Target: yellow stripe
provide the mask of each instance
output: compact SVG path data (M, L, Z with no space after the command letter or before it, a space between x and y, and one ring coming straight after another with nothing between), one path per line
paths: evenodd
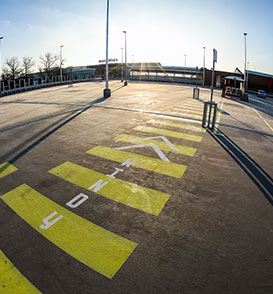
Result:
M76 259L101 274L111 279L134 250L137 244L102 228L92 223L73 213L52 201L25 184L24 184L1 196L2 200L31 226L58 247ZM62 215L61 219L47 229L41 229L39 226L43 224L43 219L54 212L57 212L56 217Z
M166 119L170 120L181 121L183 121L196 124L201 125L201 121L193 120L189 118L185 118L173 117L170 117L166 118ZM161 118L161 119L165 119L162 117Z
M183 139L196 142L201 142L203 137L199 136L188 134L172 131L164 129L155 128L149 127L138 126L133 129L133 130L145 132L150 133L167 136L176 138Z
M86 152L86 153L107 159L115 161L121 163L125 162L128 159L133 160L137 160L132 166L152 171L158 173L178 178L182 178L187 166L171 162L163 161L163 160L132 153L103 146L96 146L90 150Z
M51 173L63 179L86 189L101 179L109 183L95 193L97 194L132 207L155 215L158 215L171 195L162 192L147 188L115 178L110 178L103 174L81 166L70 162L66 162L49 171Z
M191 108L193 109L188 108L180 107L182 108L177 107L172 109L176 111L181 111L183 113L193 113L197 114L202 115L203 111L201 109L199 110L195 109Z
M169 145L162 141L158 140L148 139L150 140L141 140L141 138L140 137L123 134L120 135L114 138L115 141L120 141L133 144L137 144L154 143L162 150L172 152L189 156L194 156L195 152L196 152L196 148L194 148L186 146L181 145L173 144L178 150L173 150ZM134 140L137 139L137 141L132 141L130 140Z
M0 165L0 178L2 178L9 174L10 174L18 170L15 166L7 162L6 162Z
M170 114L176 115L185 116L193 118L200 119L202 118L202 115L198 115L190 113L182 113L177 111L175 112L171 111Z
M15 267L5 255L0 249L0 293L15 294L19 293L24 294L35 294L42 293L30 283Z
M203 128L189 125L187 124L182 124L170 122L165 121L149 120L148 123L155 124L155 125L159 125L168 126L176 128L180 128L193 131L200 132L205 132L205 130Z

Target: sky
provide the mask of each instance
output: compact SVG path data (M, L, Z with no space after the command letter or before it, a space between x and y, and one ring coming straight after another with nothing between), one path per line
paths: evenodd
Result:
M122 31L127 30L127 62L159 62L163 65L172 66L184 66L186 57L186 66L195 67L203 67L204 45L205 51L206 68L212 68L212 53L214 47L218 52L218 60L215 69L233 72L237 66L244 70L244 32L247 32L247 53L248 69L273 74L273 0L137 0L110 0L109 37L109 58L116 58L121 61L121 49L124 45L124 35ZM106 0L0 0L0 36L5 37L1 42L1 58L2 68L6 59L14 56L20 59L25 56L33 57L38 68L40 62L38 58L48 52L59 54L61 45L63 45L63 56L65 60L65 66L80 66L98 64L98 60L105 59L106 35Z

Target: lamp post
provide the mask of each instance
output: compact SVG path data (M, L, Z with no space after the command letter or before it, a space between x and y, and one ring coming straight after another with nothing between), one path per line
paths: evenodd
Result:
M244 91L243 95L245 96L246 88L246 65L247 55L246 40L247 33L245 31L244 36L245 51L245 55L244 70Z
M123 61L123 48L121 48L121 82L123 82L123 66L124 68Z
M185 65L184 65L186 68L186 59L187 55L185 54L184 56L185 60L184 61Z
M205 85L205 51L206 47L203 47L204 54L203 55L203 89Z
M127 31L123 31L123 32L125 35L125 77L124 86L127 86L128 82L127 81L128 76L127 78L128 71L127 73Z
M108 87L108 55L108 39L109 23L109 0L107 0L107 9L106 26L106 86L103 93L104 98L109 98L111 95L111 91Z
M62 82L63 81L62 72L62 61L63 63L62 56L62 48L65 46L61 45L60 48L60 81Z
M5 37L0 37L0 81L1 79L2 69L1 65L2 61L1 54L1 40Z

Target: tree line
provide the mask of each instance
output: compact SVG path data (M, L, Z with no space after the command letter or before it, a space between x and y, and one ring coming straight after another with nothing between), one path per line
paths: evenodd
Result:
M33 57L23 57L21 61L16 57L11 57L6 59L4 65L3 69L2 78L4 80L12 79L13 80L19 78L26 78L30 76L33 72L34 66L35 68L36 63ZM56 76L60 74L60 69L58 64L57 66L57 61L59 60L59 56L49 52L39 57L39 73L41 77L45 77ZM64 59L61 61L63 66Z

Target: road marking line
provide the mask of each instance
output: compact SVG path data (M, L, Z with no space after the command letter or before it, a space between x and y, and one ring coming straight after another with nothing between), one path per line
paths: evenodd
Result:
M77 185L83 188L87 189L99 181L109 182L108 183L95 191L97 194L129 206L151 214L158 215L168 200L171 195L155 190L151 189L135 184L115 178L110 178L103 174L70 162L66 162L49 171L50 173L59 177L69 182Z
M133 130L156 134L161 135L172 137L176 138L183 139L196 142L201 142L202 140L202 138L203 137L194 135L172 131L164 129L155 128L142 126L138 126L133 129Z
M112 278L124 263L136 247L137 244L96 225L73 213L52 201L25 184L23 184L0 197L5 203L33 228L58 247L82 263L108 278ZM64 217L46 230L40 228L43 218L55 211Z
M131 145L129 146L117 147L113 149L122 150L135 148L152 147L154 151L155 151L162 161L170 162L170 161L160 149L156 144L157 143L143 143L145 144Z
M273 129L267 122L258 112L256 109L252 108L263 121L269 128L273 133Z
M146 142L155 143L156 143L159 148L165 151L168 151L189 156L194 156L195 152L196 152L196 148L194 148L186 146L174 144L172 144L177 150L172 149L169 145L163 142L154 140L154 139L151 138L159 138L157 137L150 137L150 139L146 138L142 138L140 137L123 134L120 135L114 138L115 141L120 141L128 143L132 143L133 142L138 144L142 144Z
M218 111L217 114L218 118L216 118L216 122L219 122L215 124L215 128L216 126L218 129L220 120L222 114L224 102L222 100L220 108L222 111Z
M6 162L2 164L0 164L0 179L18 170L15 166L7 162Z
M183 108L175 107L177 108L173 108L173 110L178 111L179 111L183 114L184 113L188 113L186 114L190 113L194 113L199 115L203 115L201 114L203 113L201 109L199 110L187 108Z
M9 294L14 293L36 294L41 293L38 289L31 284L27 279L11 262L1 250L0 251L0 289L1 293L5 293Z
M184 121L192 124L193 122L193 124L197 124L201 126L202 123L200 119L200 121L192 120L190 118L186 118L172 117L160 117L160 119L165 120L165 119L168 120L180 121ZM158 116L157 117L158 119Z
M133 141L138 141L140 140L145 141L145 140L147 141L155 139L161 139L172 149L176 151L178 151L178 149L164 136L155 136L151 137L141 138L140 139L138 138L130 140Z
M187 124L182 124L170 122L165 121L151 120L147 121L147 122L152 124L159 125L168 126L176 128L180 128L193 131L200 132L205 132L205 130L203 128L189 125Z
M146 156L111 148L103 146L96 146L90 150L86 152L86 153L122 163L128 159L136 161L131 165L133 166L151 171L162 174L178 178L182 177L186 169L186 165L176 164L178 163L169 162L154 158ZM144 146L146 145L135 145L127 147L135 147ZM151 147L149 144L147 147ZM149 143L154 144L156 143Z

